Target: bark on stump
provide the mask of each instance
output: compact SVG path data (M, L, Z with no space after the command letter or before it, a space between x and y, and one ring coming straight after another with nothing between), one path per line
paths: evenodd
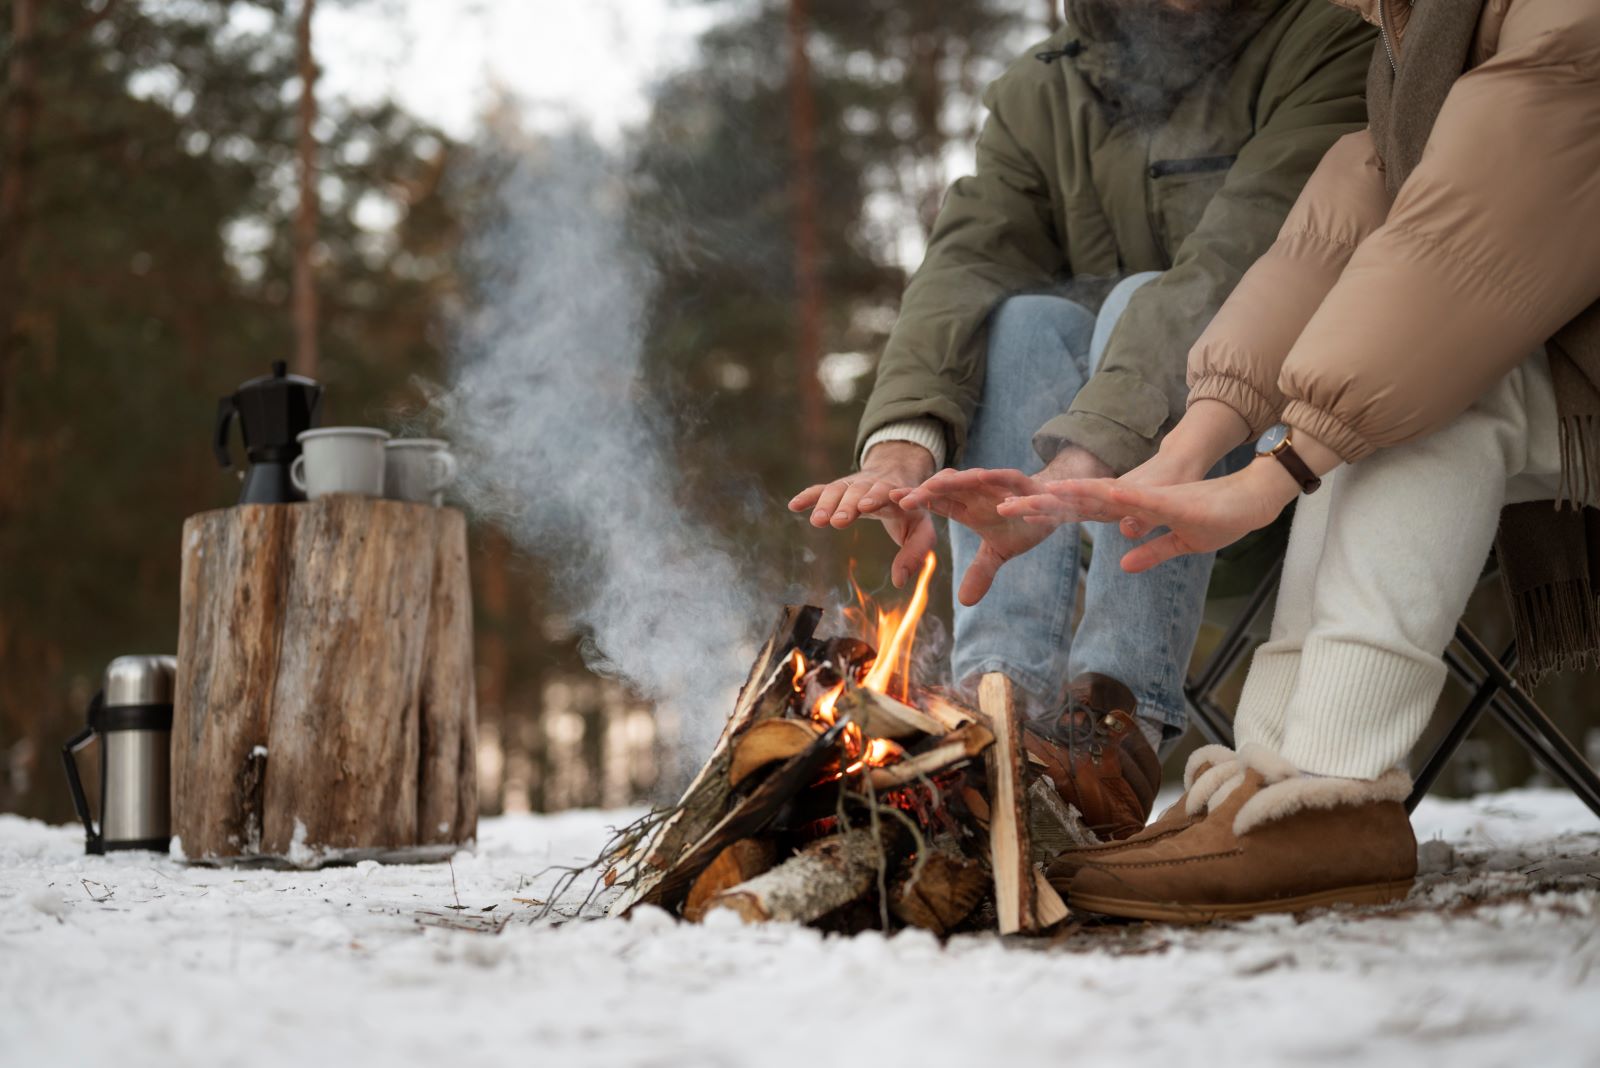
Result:
M193 516L184 524L178 669L172 756L174 829L189 860L209 862L272 862L303 866L359 859L441 859L476 836L476 732L471 599L464 517L455 509L338 495L303 504L236 507Z

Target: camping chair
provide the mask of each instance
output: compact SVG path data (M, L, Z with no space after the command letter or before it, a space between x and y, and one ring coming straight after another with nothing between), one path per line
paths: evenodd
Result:
M1432 786L1451 757L1487 710L1493 714L1538 763L1575 793L1596 815L1600 817L1600 777L1553 721L1516 682L1511 673L1515 665L1516 649L1514 641L1497 657L1464 623L1458 623L1452 643L1443 656L1448 669L1472 695L1428 756L1414 779L1414 788L1406 804L1410 812ZM1216 693L1253 649L1252 628L1272 598L1282 567L1281 551L1251 591L1240 614L1228 625L1217 647L1195 675L1186 680L1185 691L1195 724L1210 742L1233 746L1232 719L1217 701Z

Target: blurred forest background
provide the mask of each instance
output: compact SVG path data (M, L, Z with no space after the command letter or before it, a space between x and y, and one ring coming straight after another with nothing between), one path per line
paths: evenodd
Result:
M216 399L281 358L328 385L324 422L390 425L419 416L427 382L442 380L451 327L473 300L461 268L462 244L491 190L494 158L538 159L551 139L591 139L568 122L539 125L510 93L486 106L472 138L452 137L390 101L354 102L315 88L317 44L304 0L0 0L0 712L0 808L60 821L71 816L57 757L112 656L176 647L178 531L185 516L237 499L235 475L218 469L208 447ZM676 414L681 461L692 486L752 478L774 506L762 553L807 565L802 581L839 586L852 556L864 587L884 589L887 540L875 525L845 538L777 519L779 503L807 481L846 470L860 401L945 185L968 164L983 86L1058 19L1058 0L679 0L709 13L691 59L654 82L647 119L595 148L627 160L629 221L660 274L645 373ZM585 671L576 634L530 558L490 522L473 523L483 809L488 812L622 804L657 790L668 732L621 685ZM1527 761L1485 728L1444 785L1463 789L1524 781ZM1581 680L1556 679L1540 695L1582 739ZM1507 638L1491 590L1474 609L1486 639ZM349 9L374 0L320 0Z

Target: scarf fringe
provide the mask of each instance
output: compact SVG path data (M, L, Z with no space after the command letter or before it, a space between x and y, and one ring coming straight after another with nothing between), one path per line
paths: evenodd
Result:
M1561 476L1556 506L1593 506L1600 502L1600 415L1586 414L1569 414L1559 418L1559 441L1561 457Z
M1531 689L1551 672L1571 670L1590 670L1600 667L1600 602L1582 580L1572 580L1531 588L1518 595L1506 589L1519 653L1514 676L1524 688Z

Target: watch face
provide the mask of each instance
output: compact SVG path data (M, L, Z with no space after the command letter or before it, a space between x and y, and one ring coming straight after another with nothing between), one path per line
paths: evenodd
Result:
M1268 454L1286 440L1290 429L1286 424L1280 423L1268 429L1258 440L1256 446L1256 454L1261 455Z

